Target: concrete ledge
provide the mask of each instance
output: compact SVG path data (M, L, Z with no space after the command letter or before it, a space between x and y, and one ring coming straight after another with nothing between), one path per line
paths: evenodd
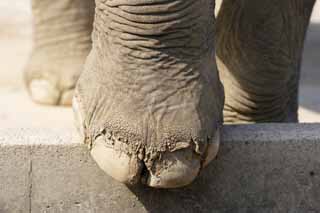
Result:
M50 213L63 212L96 213L105 212L109 213L118 212L247 212L319 212L320 205L320 124L271 124L267 125L229 126L224 128L222 148L218 157L192 186L178 190L156 190L140 186L130 189L114 181L99 170L91 159L85 146L72 137L72 130L4 129L0 129L0 212L46 212Z

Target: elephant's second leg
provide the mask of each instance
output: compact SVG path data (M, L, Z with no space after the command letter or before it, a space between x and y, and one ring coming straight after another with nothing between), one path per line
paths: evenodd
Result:
M84 62L91 48L91 37L94 9L94 0L58 0L54 1L48 0L32 0L32 8L34 28L34 41L32 54L25 72L25 82L31 97L35 102L44 104L57 105L70 105L72 98L75 85L81 71L82 71Z
M293 122L297 121L298 100L297 100L300 66L305 36L310 17L315 0L286 0L280 1L276 0L268 1L244 0L224 0L217 21L217 33L216 37L217 61L222 81L225 87L226 103L224 109L224 114L225 122Z

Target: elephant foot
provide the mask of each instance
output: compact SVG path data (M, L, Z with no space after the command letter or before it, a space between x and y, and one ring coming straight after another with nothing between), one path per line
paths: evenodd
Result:
M173 188L185 186L191 183L208 163L214 159L218 151L219 143L219 129L222 124L223 92L215 64L214 37L213 1L209 0L166 1L164 0L152 2L144 0L134 2L117 0L113 1L97 0L97 5L93 36L93 47L86 61L85 67L77 84L73 104L76 119L76 123L85 143L89 146L92 157L100 167L104 171L115 179L126 184L134 184L141 182L151 187L160 188Z
M140 182L151 187L158 188L173 188L182 187L192 183L199 174L201 170L207 166L216 156L218 151L220 139L220 126L212 118L212 124L205 134L202 133L203 129L182 114L180 120L184 119L187 123L178 127L174 120L161 122L156 124L151 121L146 124L138 118L145 116L143 114L132 116L133 110L127 115L120 115L116 109L107 109L110 107L115 107L118 105L121 109L121 103L116 104L116 106L108 106L108 101L104 104L98 104L96 110L90 107L85 109L84 105L90 105L90 102L86 101L77 91L73 101L73 106L77 126L80 133L85 142L89 145L91 155L101 169L116 180L125 184L132 185L136 184ZM111 113L124 118L115 119L110 115ZM92 99L93 103L99 102L99 96ZM193 123L198 136L193 136L195 131L191 128ZM174 114L177 116L184 113L177 110ZM187 117L198 117L191 114ZM159 130L153 127L159 125ZM104 121L105 125L98 125ZM100 101L106 98L100 97ZM108 112L102 112L105 110L111 110Z
M80 0L61 0L57 1L43 0L32 0L32 9L34 25L34 31L33 35L34 39L33 50L27 66L24 73L24 79L26 87L33 101L37 103L49 105L71 105L75 86L80 74L83 69L83 65L88 54L91 48L91 36L94 11L94 1Z

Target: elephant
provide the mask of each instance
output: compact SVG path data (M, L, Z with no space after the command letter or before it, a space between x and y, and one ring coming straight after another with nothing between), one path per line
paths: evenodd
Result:
M215 15L215 0L95 0L32 0L32 7L34 23L34 48L24 75L26 87L32 99L37 103L51 105L73 105L76 126L83 141L89 148L91 155L101 169L116 180L129 185L141 183L153 188L177 188L191 184L210 162L216 158L220 141L220 130L224 123L297 122L298 94L299 75L305 38L315 0L271 0L267 1L245 0L224 0L216 18Z

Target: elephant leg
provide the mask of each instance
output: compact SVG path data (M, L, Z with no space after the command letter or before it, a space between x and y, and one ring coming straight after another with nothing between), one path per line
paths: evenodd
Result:
M76 88L73 106L79 129L85 141L89 146L93 157L97 163L104 171L117 180L129 184L134 184L141 181L151 187L164 188L180 187L189 184L197 177L199 173L217 154L219 142L219 131L222 121L222 114L224 98L222 86L219 79L215 62L214 39L214 1L210 0L115 0L111 1L97 0L93 37L93 47L88 57L84 71L81 75Z
M221 9L217 18L216 31L216 56L220 76L225 88L225 93L226 101L224 109L224 118L226 123L243 122L297 122L298 118L297 112L298 106L298 86L301 60L305 36L310 17L315 0L271 0L267 1L245 0L224 0Z
M94 9L94 0L32 0L33 28L33 50L24 74L24 79L31 98L37 103L53 105L71 105L75 85L83 68L85 60L91 48L91 37Z

